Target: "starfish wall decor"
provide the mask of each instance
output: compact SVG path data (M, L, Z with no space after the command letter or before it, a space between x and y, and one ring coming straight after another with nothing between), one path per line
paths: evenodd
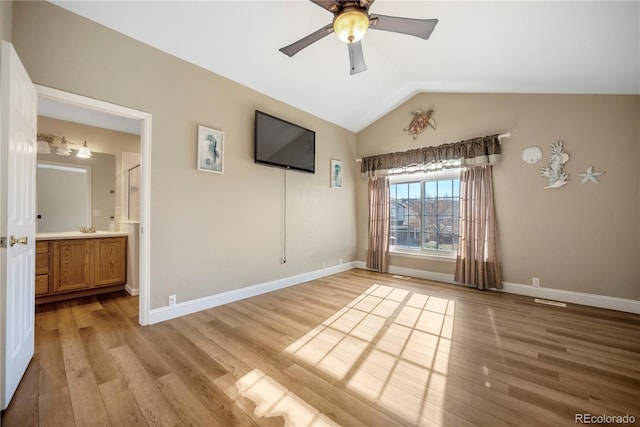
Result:
M579 173L577 174L583 178L581 182L583 184L584 184L590 181L597 184L599 183L598 178L598 177L602 175L606 172L604 171L594 171L592 166L590 166L585 173Z

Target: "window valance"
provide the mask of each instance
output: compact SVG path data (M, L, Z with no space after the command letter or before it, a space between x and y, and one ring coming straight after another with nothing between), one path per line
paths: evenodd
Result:
M400 152L371 156L362 158L361 173L366 176L377 176L398 173L423 172L458 167L471 167L497 163L501 157L501 146L498 134L483 137L479 137L458 142L426 147Z

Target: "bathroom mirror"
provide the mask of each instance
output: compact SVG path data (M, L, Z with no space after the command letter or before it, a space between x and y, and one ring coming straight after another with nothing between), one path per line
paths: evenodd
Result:
M109 230L109 222L115 217L115 192L116 184L115 155L98 153L94 153L90 159L80 159L73 156L65 157L52 154L38 154L36 190L37 233L52 232L77 231L78 227L85 226L95 226L97 230Z

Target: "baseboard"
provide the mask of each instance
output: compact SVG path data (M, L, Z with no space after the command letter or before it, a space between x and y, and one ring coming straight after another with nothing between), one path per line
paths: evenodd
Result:
M221 293L193 300L182 302L172 306L168 306L150 310L148 318L148 324L152 324L168 320L190 314L210 308L259 295L265 293L288 287L334 274L356 268L356 262L350 262L294 276L292 276Z
M503 289L497 291L527 296L589 306L627 312L636 314L640 314L640 301L614 297L563 290L548 288L538 288L528 285L507 282L503 282Z
M503 289L493 289L491 290L537 298L541 298L558 301L614 310L638 314L640 314L640 301L614 297L592 294L571 291L548 288L537 288L529 285L507 282L503 282ZM453 275L400 267L390 266L388 273L460 285L454 279ZM362 261L355 261L356 268L366 269L366 263Z
M431 280L441 282L453 284L459 284L454 281L454 276L449 274L428 271L394 266L389 266L389 273L392 274L405 276L418 278L427 280ZM365 262L361 261L356 261L356 268L364 269L368 269Z
M132 287L128 284L126 284L125 287L125 291L127 291L131 296L135 296L139 295L139 288L134 288Z

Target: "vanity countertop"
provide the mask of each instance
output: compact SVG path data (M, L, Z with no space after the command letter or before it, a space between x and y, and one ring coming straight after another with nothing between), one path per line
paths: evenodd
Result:
M36 233L36 241L45 240L79 239L86 238L94 238L111 237L126 236L129 234L125 232L105 231L97 231L94 233L82 233L79 231L71 231L69 232L58 232Z

